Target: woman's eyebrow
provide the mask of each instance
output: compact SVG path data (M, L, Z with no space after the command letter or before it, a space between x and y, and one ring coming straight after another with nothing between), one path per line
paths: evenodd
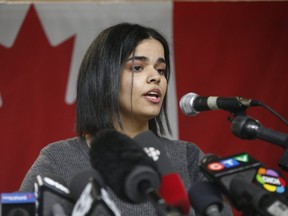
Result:
M143 56L133 56L130 58L126 60L129 61L138 60L143 61L148 61L149 59L147 57Z
M138 60L146 62L150 59L144 56L135 56L133 57L132 57L126 60L129 61L130 61L134 59L134 60ZM165 63L166 65L166 62L164 58L161 57L157 59L157 63Z
M159 63L165 63L166 65L166 63L165 59L161 57L162 58L158 58L157 61Z

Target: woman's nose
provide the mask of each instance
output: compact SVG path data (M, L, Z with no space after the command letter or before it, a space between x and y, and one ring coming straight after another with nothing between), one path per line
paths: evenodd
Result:
M147 82L150 83L159 83L161 79L159 78L161 78L157 70L153 69L152 68L153 72L152 70L147 77Z

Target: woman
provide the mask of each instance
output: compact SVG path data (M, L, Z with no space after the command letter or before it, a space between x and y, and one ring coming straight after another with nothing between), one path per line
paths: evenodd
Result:
M20 191L32 191L35 175L43 173L52 173L62 178L69 185L71 178L84 169L91 167L89 160L89 146L91 135L101 129L112 128L132 138L143 131L150 130L154 132L163 146L167 151L174 169L179 173L187 190L188 190L193 182L205 179L198 169L199 161L204 154L195 144L177 140L170 140L163 137L165 125L170 133L170 128L167 116L166 102L167 85L170 73L169 45L163 36L155 30L135 24L121 23L106 29L92 42L81 64L77 86L77 104L76 127L79 137L56 142L45 147L27 174L21 186ZM148 202L141 204L130 204L122 201L110 190L113 199L123 215L155 215L154 207ZM194 215L193 210L190 215Z

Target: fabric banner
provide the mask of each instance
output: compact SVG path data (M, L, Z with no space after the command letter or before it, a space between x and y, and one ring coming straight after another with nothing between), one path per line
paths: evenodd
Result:
M288 2L244 2L182 3L174 4L174 47L177 93L177 101L186 93L193 92L203 96L239 96L261 100L287 119L288 113L287 104L288 82L288 66L287 62L288 56ZM242 151L249 153L270 166L277 168L278 159L283 152L282 148L273 144L257 140L241 140L231 134L230 123L226 118L232 115L223 111L217 111L203 112L194 117L188 117L179 112L179 132L180 138L195 142L207 152L215 153L223 156ZM271 113L262 107L250 107L247 111L247 115L259 120L264 127L287 133L287 126Z
M174 68L169 88L168 109L173 132L172 138L186 140L196 144L207 153L213 153L223 157L246 151L256 159L261 161L268 167L279 170L278 161L284 153L284 147L257 139L244 140L233 135L229 118L233 115L225 111L217 111L203 112L193 117L188 117L181 112L178 105L180 98L188 92L193 92L202 96L239 96L258 99L271 107L284 117L288 117L287 85L288 77L288 2L167 2L150 2L143 3L76 3L0 4L0 133L1 137L0 192L17 191L25 174L38 155L41 148L52 142L74 136L75 102L75 87L79 65L89 45L99 32L110 25L125 21L143 24L156 28L165 35L171 44ZM287 126L271 113L262 107L250 107L245 114L258 120L265 127L288 134ZM281 170L284 176L288 179L287 173Z
M203 3L181 2L174 3L174 21L173 30L177 95L177 101L188 92L193 92L201 96L221 96L225 97L240 96L259 100L272 108L287 119L288 115L288 87L287 83L288 79L288 2L273 2L207 2ZM277 163L284 154L285 149L278 145L263 141L258 139L244 140L233 135L229 119L233 115L225 111L212 111L202 112L193 117L186 116L179 110L178 114L179 138L194 142L207 153L212 153L224 157L243 152L247 153L256 159L262 162L265 167L274 169L279 171L288 179L287 171L281 170ZM246 110L246 115L259 121L263 127L271 129L288 134L288 127L274 115L263 107L251 107Z
M23 177L38 155L41 148L51 142L74 136L75 102L75 86L79 67L84 54L92 41L100 31L109 26L121 22L132 22L150 26L157 29L163 33L172 44L172 3L168 2L161 3L92 3L82 4L76 3L36 4L32 5L26 4L0 5L0 119L1 148L0 165L0 192L8 192L18 190ZM174 119L173 122L177 122L176 94L173 78L169 90L171 96L168 101L170 118ZM177 128L172 129L177 132Z

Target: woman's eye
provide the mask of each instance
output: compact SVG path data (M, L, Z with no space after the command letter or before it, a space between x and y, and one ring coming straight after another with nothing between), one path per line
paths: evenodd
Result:
M142 70L142 67L140 66L135 65L131 67L131 71L137 71L135 72L140 71Z
M166 69L157 69L158 73L161 75L165 75L166 73Z

